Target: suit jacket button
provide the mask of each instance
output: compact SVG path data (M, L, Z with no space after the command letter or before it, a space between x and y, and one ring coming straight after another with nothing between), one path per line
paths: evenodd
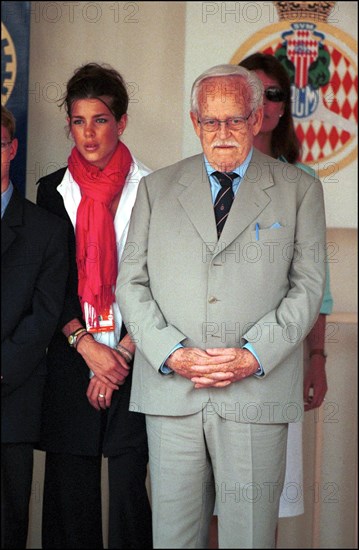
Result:
M218 301L217 298L212 296L212 297L209 298L208 302L211 304L213 304L217 302Z

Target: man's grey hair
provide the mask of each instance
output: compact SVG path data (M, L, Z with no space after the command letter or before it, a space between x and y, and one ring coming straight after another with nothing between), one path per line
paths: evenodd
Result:
M254 71L249 71L243 67L230 64L221 64L213 67L207 70L196 79L192 87L191 94L191 111L197 114L199 113L199 96L201 85L205 79L223 77L237 77L243 81L247 87L249 94L250 111L255 111L263 105L263 95L264 89L261 81ZM213 89L211 93L213 94Z

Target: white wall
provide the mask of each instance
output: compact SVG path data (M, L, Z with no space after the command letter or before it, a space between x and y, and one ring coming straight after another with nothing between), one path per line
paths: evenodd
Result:
M109 63L122 74L129 87L130 96L129 121L123 139L134 155L149 167L155 169L176 161L182 156L181 143L183 120L183 56L185 35L184 30L185 2L31 2L30 66L29 75L29 107L27 181L27 195L34 201L36 194L35 184L38 178L65 165L72 145L65 131L65 111L58 108L58 101L65 91L65 86L75 69L88 62Z

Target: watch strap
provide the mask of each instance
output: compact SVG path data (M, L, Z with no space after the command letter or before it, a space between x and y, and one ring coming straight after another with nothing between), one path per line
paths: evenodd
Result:
M84 336L89 335L93 338L92 334L86 330L85 330L81 332L76 336L76 341L74 345L74 346L76 350L80 341Z
M79 335L88 331L83 327L81 327L72 332L68 337L68 341L70 346L72 347L76 347L77 340Z

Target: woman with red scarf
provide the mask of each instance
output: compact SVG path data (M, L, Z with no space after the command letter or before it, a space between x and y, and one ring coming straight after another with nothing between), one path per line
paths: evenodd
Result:
M67 219L70 228L69 248L71 265L64 310L57 330L48 349L48 373L45 391L40 449L46 451L42 531L42 548L103 548L101 504L101 475L102 455L108 457L109 494L109 548L152 548L151 512L145 484L148 456L147 441L144 417L129 402L132 373L132 360L135 346L126 332L121 318L121 304L116 304L114 292L119 261L123 253L131 213L139 180L150 171L134 158L120 139L127 125L128 94L122 76L110 67L91 63L77 69L68 83L64 101L69 129L74 145L68 160L68 166L39 180L37 200L39 205Z

